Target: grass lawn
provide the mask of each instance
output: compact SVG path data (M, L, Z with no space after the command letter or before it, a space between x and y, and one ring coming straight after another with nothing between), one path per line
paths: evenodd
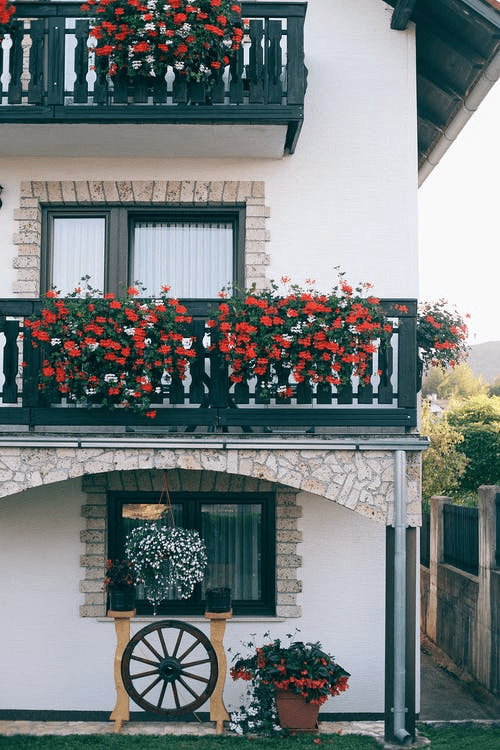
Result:
M381 747L372 738L349 735L343 736L324 735L320 738L310 735L302 737L249 739L245 737L221 737L205 736L201 737L151 736L87 735L54 736L36 737L20 735L11 737L0 736L0 750L149 750L158 750L167 748L171 750L241 750L247 743L251 743L252 747L258 746L264 750L314 750L322 745L333 750L373 750Z
M0 736L0 750L158 750L166 748L170 750L241 750L246 743L251 742L253 747L260 746L261 750L313 750L321 746L326 750L375 750L381 746L372 738L350 735L324 735L317 737L311 735L286 738L254 739L235 737L215 737L211 736L197 737L155 736L87 735L47 736L37 737L22 735L9 737ZM431 739L431 750L500 750L500 728L478 729L467 727L455 727L436 729L425 727L420 732Z
M478 729L470 727L463 727L456 726L439 729L424 727L421 730L421 734L431 739L431 750L500 750L500 727L485 729Z

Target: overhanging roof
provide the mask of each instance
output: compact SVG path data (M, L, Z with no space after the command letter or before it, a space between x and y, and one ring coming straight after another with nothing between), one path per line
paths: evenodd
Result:
M416 24L418 142L419 177L421 183L434 167L500 76L500 0L387 0L394 9L391 25L393 29L405 29L411 20Z

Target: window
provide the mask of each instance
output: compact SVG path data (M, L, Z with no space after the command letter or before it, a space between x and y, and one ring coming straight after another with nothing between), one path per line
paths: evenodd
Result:
M155 296L163 284L169 284L172 295L182 299L211 300L216 299L220 290L230 284L243 285L243 246L244 208L195 209L182 207L165 211L118 207L95 210L46 209L42 269L43 291L54 286L66 295L80 284L81 278L88 275L91 287L107 292L119 293L125 286L139 282L145 287L144 296Z
M171 498L174 521L176 525L197 529L206 543L209 564L204 584L196 587L192 597L187 600L177 599L173 592L157 611L161 614L201 614L204 610L204 589L210 587L228 586L232 591L234 614L275 614L275 504L273 495L257 493L248 494L218 493L198 494L172 493ZM149 493L109 493L109 525L108 558L124 558L125 536L134 525L150 519L158 508L158 495ZM152 612L152 606L147 602L143 589L139 586L137 608L138 613L147 614Z

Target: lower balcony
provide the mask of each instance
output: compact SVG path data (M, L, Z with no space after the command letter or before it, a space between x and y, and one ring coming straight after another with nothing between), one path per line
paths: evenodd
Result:
M230 381L227 365L221 355L206 345L208 330L204 319L194 317L186 334L196 342L196 357L191 361L187 378L168 382L154 398L155 419L151 419L121 407L110 410L99 405L67 403L64 398L49 403L41 397L38 388L42 351L32 346L30 331L24 327L24 320L40 311L41 300L0 300L1 357L4 377L0 395L0 433L45 432L97 434L108 433L146 435L179 432L186 434L204 434L218 432L237 434L307 433L328 434L344 433L365 434L377 433L387 435L410 432L417 422L416 302L412 300L382 300L383 310L392 325L392 332L387 343L374 352L369 382L360 383L356 377L343 389L328 385L308 386L291 382L291 396L286 399L262 396L253 381L242 389Z
M169 66L164 76L127 84L109 76L96 74L89 42L89 19L83 16L79 2L17 2L14 29L0 45L0 156L120 156L127 155L157 158L161 156L222 158L227 157L279 158L294 151L302 124L306 76L304 61L303 31L306 3L268 2L242 2L242 14L245 20L245 33L240 50L215 87L197 83L189 84Z

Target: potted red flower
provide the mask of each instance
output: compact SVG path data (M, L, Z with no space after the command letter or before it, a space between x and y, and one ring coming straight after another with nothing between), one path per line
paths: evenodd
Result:
M127 560L108 559L106 562L106 574L104 582L104 586L109 598L109 610L114 611L132 611L135 607L135 581L133 565Z
M341 275L339 284L326 294L310 288L303 289L283 278L284 292L273 281L269 289L237 291L221 303L210 325L218 330L218 346L230 368L230 380L236 384L245 384L253 378L257 378L259 395L289 398L292 394L294 384L302 384L341 388L349 384L353 375L359 377L362 382L369 382L371 375L370 367L372 354L376 351L376 339L381 340L392 333L392 327L383 314L378 299L367 293L370 285L366 284L353 289Z
M44 355L38 385L40 392L49 398L62 395L75 404L98 404L108 409L127 408L151 418L156 417L156 411L151 406L156 394L161 395L167 382L185 377L189 362L195 355L191 339L184 337L184 327L191 319L177 299L168 297L169 287L164 286L158 298L151 300L140 299L140 288L130 287L123 297L117 298L111 294L101 296L88 286L84 292L80 287L66 298L61 298L55 290L48 291L41 314L24 322L29 329L35 346L42 346Z
M9 32L12 25L12 18L16 10L16 6L9 0L0 0L0 43L1 43L5 34Z
M325 651L319 643L292 641L287 645L283 644L279 638L259 647L255 647L253 654L246 657L236 656L230 672L233 679L241 679L253 682L260 702L266 704L269 712L269 701L265 694L271 694L275 701L279 722L282 728L297 731L310 731L316 729L319 708L331 696L336 696L347 689L350 674L337 663L334 657ZM241 720L244 711L239 714Z
M94 40L95 46L91 48L97 59L104 61L104 68L112 77L122 73L131 79L137 76L160 77L164 76L169 65L188 81L214 82L217 76L230 61L233 54L239 49L243 35L240 4L232 0L140 0L87 0L82 6L82 10L92 15L90 38Z

